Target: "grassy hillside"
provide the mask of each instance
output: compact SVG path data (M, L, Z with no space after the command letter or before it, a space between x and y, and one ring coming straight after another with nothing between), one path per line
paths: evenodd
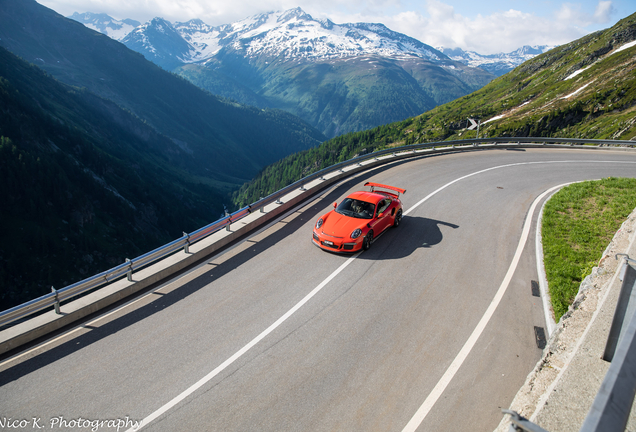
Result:
M283 109L303 119L331 138L350 131L359 131L406 118L457 98L480 88L494 77L492 74L451 61L453 68L445 67L422 59L398 60L376 57L357 57L340 60L316 61L281 61L277 59L266 58L249 61L232 52L222 52L206 66L189 65L178 68L174 71L204 89L246 103Z
M348 134L329 140L317 148L294 154L266 168L251 182L245 185L234 196L235 204L241 205L252 202L310 173L359 154L393 146L458 139L476 138L477 131L467 131L468 117L480 121L480 137L519 137L534 136L545 137L598 138L630 140L636 138L636 46L620 49L636 39L636 13L620 21L612 28L594 33L569 44L561 46L534 58L475 92L426 112L422 115L361 132Z

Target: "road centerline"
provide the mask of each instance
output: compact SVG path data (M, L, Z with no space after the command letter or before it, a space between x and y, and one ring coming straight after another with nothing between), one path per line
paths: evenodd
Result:
M139 427L135 429L129 429L125 432L136 431L149 424L200 388L228 367L282 324L320 291L362 253L359 252L349 258L308 294L275 322L212 371L151 414L143 419ZM402 432L414 431L428 413L433 405L444 390L471 350L490 318L489 316L484 323L480 322L469 339L433 391L428 397ZM441 191L454 184L464 179L496 169L516 166L548 163L589 162L595 163L602 162L617 162L612 161L538 161L508 164L487 168L458 178L442 186L422 199L406 211L404 215L408 214ZM501 299L509 282L507 274L505 279L482 320L483 321L489 312L491 317L497 305ZM518 250L513 261L515 268L520 256L523 247L518 246ZM531 223L533 212L539 197L533 204L528 218ZM511 278L514 271L512 263L509 272ZM523 231L527 240L526 226ZM526 222L528 232L530 223ZM449 372L453 367L455 371ZM413 429L408 429L410 424Z

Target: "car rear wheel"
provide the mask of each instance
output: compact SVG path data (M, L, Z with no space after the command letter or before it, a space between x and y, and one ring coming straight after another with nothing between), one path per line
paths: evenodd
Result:
M393 226L396 227L397 227L400 225L402 218L402 210L399 210L396 215L395 217Z
M362 245L362 249L366 251L367 250L370 248L373 238L373 232L371 231L364 237Z

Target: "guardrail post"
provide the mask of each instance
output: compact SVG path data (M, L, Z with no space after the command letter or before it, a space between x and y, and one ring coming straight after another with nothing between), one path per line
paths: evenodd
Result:
M502 409L502 414L508 414L512 417L510 419L511 423L508 432L522 431L537 432L549 432L544 429L520 415L516 412L511 410L506 409Z
M125 262L129 263L129 269L127 273L127 280L131 282L133 281L132 276L132 261L126 257Z
M228 223L226 227L226 229L229 233L231 231L230 228L232 221L230 217L228 220Z
M184 237L186 237L186 242L184 246L184 252L187 254L189 254L189 248L190 244L189 239L189 234L188 234L185 232L183 232Z
M56 289L52 286L51 287L51 292L54 293L55 300L54 309L56 314L61 315L59 300L58 294Z

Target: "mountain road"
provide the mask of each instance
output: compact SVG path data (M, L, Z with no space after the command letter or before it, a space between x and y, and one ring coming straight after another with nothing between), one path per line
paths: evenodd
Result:
M541 298L532 295L532 282L538 279L534 235L543 192L565 183L607 177L636 177L636 153L610 150L528 149L493 149L424 157L393 163L358 174L325 191L228 250L149 292L42 344L0 362L0 420L24 421L22 430L137 430L140 422L143 431L403 431L493 430L543 352L536 344L535 327L546 328ZM403 222L377 239L368 251L353 255L340 255L320 250L310 242L315 220L352 191L361 190L366 180L405 188Z

